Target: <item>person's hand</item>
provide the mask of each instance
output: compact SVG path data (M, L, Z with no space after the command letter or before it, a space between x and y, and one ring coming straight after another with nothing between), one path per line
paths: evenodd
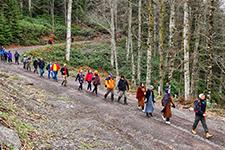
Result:
M205 112L203 115L205 118L207 116Z

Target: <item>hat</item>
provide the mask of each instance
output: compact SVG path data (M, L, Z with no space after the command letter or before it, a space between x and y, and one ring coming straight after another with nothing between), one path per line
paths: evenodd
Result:
M63 65L66 66L66 64Z
M98 74L98 71L96 70L93 72L96 74Z
M202 92L200 95L199 93L199 97L201 100L203 96L205 96Z

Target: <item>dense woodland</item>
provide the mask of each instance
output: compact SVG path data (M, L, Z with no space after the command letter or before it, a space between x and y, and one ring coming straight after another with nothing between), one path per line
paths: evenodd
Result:
M67 41L67 46L60 55L65 55L70 64L77 65L74 61L81 61L84 63L78 65L89 65L88 58L86 62L81 59L90 56L78 52L70 48L71 37L68 33L69 22L72 20L72 25L71 32L72 36L92 37L98 33L102 35L108 35L108 46L100 46L91 54L90 58L95 59L97 58L94 68L99 68L98 62L102 62L102 67L108 71L112 71L118 76L122 74L126 75L133 85L144 82L148 85L153 84L155 87L160 86L160 92L162 95L166 83L170 81L171 87L171 93L180 97L184 97L187 102L201 92L205 92L212 104L219 104L223 106L225 103L225 88L224 84L225 76L225 53L224 49L225 29L225 14L222 0L1 0L0 7L0 43L4 45L16 44L25 45L35 45L44 44L43 38L54 34L55 40L59 43ZM108 54L107 60L104 54ZM107 67L104 63L109 65L111 67ZM107 47L103 52L104 47Z

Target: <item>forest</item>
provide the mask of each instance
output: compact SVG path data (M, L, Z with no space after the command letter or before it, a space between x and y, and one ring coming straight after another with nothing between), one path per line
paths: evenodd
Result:
M188 103L192 100L200 93L206 93L209 100L209 106L220 106L224 107L225 101L225 44L225 9L222 0L1 0L0 7L0 43L6 47L13 45L27 46L30 45L42 45L46 44L46 40L53 36L56 44L52 46L50 54L45 54L45 50L39 50L32 53L46 58L63 62L66 60L71 67L89 66L96 69L101 68L109 72L113 72L115 76L124 75L128 78L133 87L143 82L148 86L152 84L158 91L159 95L163 94L166 83L171 83L171 93L182 101ZM83 45L74 45L73 42L82 40L87 41L91 41L99 37L100 39L97 44ZM85 53L86 49L92 49L93 51ZM57 43L66 43L62 46L58 46Z

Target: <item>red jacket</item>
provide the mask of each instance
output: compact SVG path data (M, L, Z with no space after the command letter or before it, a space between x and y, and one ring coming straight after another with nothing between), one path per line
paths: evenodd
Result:
M60 69L60 68L59 64L56 63L52 65L50 69L52 71L59 71Z
M87 73L86 76L85 81L91 82L93 77L93 74L91 73Z

